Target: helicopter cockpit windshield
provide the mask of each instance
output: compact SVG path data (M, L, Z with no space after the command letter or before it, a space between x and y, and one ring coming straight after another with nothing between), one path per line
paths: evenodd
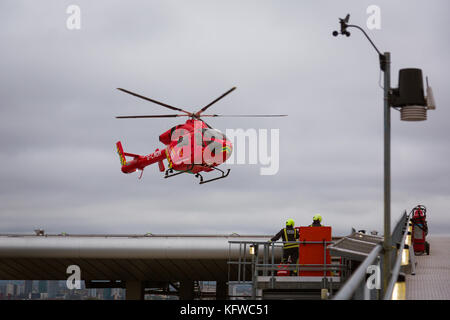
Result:
M202 129L203 136L203 140L205 141L218 140L222 140L222 141L226 140L226 138L224 134L219 131L215 129Z

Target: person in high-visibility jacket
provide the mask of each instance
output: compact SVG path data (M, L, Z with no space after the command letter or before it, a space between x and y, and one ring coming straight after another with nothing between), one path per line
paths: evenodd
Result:
M312 227L321 227L322 218L320 214L315 214L313 218L313 223L309 226Z
M270 242L276 241L281 238L285 242L283 246L283 262L289 262L297 265L297 261L299 253L299 243L285 243L288 242L297 242L299 238L299 234L298 230L294 228L295 223L293 219L288 219L286 222L286 227L280 230L275 236L271 238Z

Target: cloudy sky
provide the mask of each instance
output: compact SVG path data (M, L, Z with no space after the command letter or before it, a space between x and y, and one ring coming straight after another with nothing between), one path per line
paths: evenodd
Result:
M314 213L322 213L325 224L333 226L335 235L347 235L352 228L383 231L383 94L377 54L359 31L353 28L351 37L334 37L330 34L339 27L338 18L351 13L351 22L364 28L381 50L392 52L392 85L397 86L398 70L407 67L421 68L433 87L438 110L428 112L428 121L415 123L401 122L398 111L392 109L392 219L394 224L402 212L420 204L428 206L431 233L449 233L450 183L449 144L450 94L446 72L450 71L448 31L449 1L309 1L161 1L32 1L2 0L0 4L0 233L29 233L37 227L52 233L154 233L269 234L277 232L287 218L293 218L297 225L309 224ZM260 176L261 164L222 166L231 169L229 178L201 186L190 174L166 180L156 166L147 168L142 179L121 173L114 142L121 140L125 151L147 155L161 146L158 135L179 123L179 119L158 119L116 120L115 115L134 114L168 114L169 110L125 94L114 88L121 87L188 110L197 110L233 86L238 86L235 91L211 108L214 113L235 114L288 113L287 118L221 118L209 120L210 124L219 129L280 129L280 168L276 175ZM81 8L81 30L69 30L66 25L68 6L74 4ZM366 25L368 5L377 5L381 10L381 30L369 30Z

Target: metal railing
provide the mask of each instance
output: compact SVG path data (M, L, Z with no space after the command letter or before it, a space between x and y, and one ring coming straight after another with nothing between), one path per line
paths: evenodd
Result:
M397 250L395 259L395 263L393 267L391 272L391 276L387 287L385 291L384 300L391 300L396 282L401 278L403 282L405 277L401 277L400 273L401 269L403 254L403 250L409 250L410 255L410 259L412 259L413 268L415 268L414 263L414 254L411 244L406 244L407 235L411 235L411 232L407 229L409 229L412 211L406 216L406 211L404 212L405 218L398 223L402 236L400 243L397 242ZM394 259L390 260L394 262Z
M393 247L391 261L395 261L394 267L390 266L388 285L383 294L381 288L369 288L367 281L368 270L369 266L383 266L383 248L381 243L375 246L338 292L334 297L335 300L346 300L354 298L361 299L389 299L391 298L394 286L399 276L403 250L405 246L405 240L408 233L408 227L411 215L406 213L406 210L401 216L396 225L392 233L392 243L397 245ZM379 277L383 274L382 270L379 270ZM379 278L379 284L383 283L382 279Z
M367 257L360 265L346 282L344 286L340 288L340 289L336 295L333 299L336 300L348 300L352 298L357 292L364 292L364 299L368 296L366 291L365 291L367 268L372 265L380 265L382 249L382 245L378 244L373 248L371 252Z
M275 278L280 267L284 270L294 271L299 275L301 271L316 271L323 272L321 279L324 287L326 287L331 273L335 275L341 275L346 266L334 263L327 263L327 246L335 242L333 241L295 241L285 242L237 241L229 241L230 251L232 246L239 245L239 254L237 260L228 259L228 279L229 283L238 284L252 284L252 299L256 298L256 289L258 276L270 276L270 281L271 287L275 282ZM283 246L286 244L299 244L297 245L319 244L323 245L324 257L323 264L313 264L287 263L282 259ZM234 266L235 278L231 273ZM298 276L300 282L302 277Z

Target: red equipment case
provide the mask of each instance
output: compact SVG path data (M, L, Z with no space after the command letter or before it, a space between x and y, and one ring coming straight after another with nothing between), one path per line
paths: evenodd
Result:
M324 241L329 243L332 239L332 227L300 227L299 230L300 234L299 257L299 265L305 264L324 265L324 259L326 264L331 264L331 257L329 252L326 248L328 244L326 244L324 249ZM300 271L299 276L323 276L325 272L321 271ZM331 272L327 270L326 275L330 277ZM321 243L306 243L311 241L317 242Z

